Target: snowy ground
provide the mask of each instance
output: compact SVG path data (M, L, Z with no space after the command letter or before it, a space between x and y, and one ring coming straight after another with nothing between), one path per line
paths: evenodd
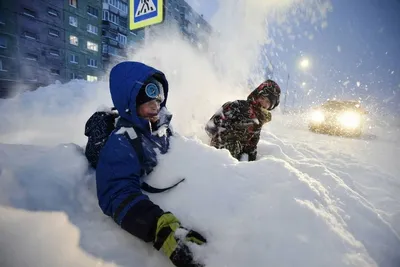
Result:
M187 181L170 192L150 196L154 201L177 215L185 225L205 233L210 243L203 248L195 248L198 256L209 266L366 266L397 267L400 262L400 187L398 159L400 155L399 128L374 127L361 139L344 138L310 133L300 116L281 115L276 111L272 123L265 127L259 146L259 160L251 163L234 161L227 151L217 150L206 145L197 137L176 136L172 142L171 152L161 158L159 168L148 178L148 182L157 186L168 185L180 177L186 177ZM54 85L16 99L4 101L1 106L2 120L10 127L2 127L0 150L0 266L141 266L171 266L169 262L149 245L145 245L117 227L113 221L103 215L97 205L94 176L87 168L86 161L80 150L73 143L84 145L83 126L87 115L95 109L94 104L82 105L85 99L96 96L101 100L106 93L104 83L93 84L77 81L64 85ZM57 94L52 93L57 88Z

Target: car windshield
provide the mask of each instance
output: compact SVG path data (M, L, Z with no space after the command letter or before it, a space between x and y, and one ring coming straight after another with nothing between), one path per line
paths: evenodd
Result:
M326 103L325 103L320 107L325 110L335 110L352 109L360 109L360 103L353 101L330 101Z

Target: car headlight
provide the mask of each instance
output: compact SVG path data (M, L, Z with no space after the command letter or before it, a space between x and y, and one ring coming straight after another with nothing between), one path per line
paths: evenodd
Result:
M318 110L319 111L314 111L311 115L311 121L316 123L320 123L324 121L325 120L325 116L323 112Z
M347 128L358 128L361 122L361 115L355 112L348 111L339 115L337 119L339 123L343 126Z

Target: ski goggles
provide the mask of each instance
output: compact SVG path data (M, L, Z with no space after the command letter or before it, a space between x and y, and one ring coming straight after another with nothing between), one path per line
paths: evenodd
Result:
M153 80L148 83L145 86L144 90L147 97L149 98L158 100L160 102L164 102L165 98L164 96L164 92L162 83L157 81L158 80Z

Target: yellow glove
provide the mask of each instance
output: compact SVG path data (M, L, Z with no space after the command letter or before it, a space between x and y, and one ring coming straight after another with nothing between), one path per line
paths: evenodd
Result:
M200 245L206 243L206 239L197 232L192 230L188 230L182 227L178 219L170 212L165 213L158 219L156 233L155 237L154 246L157 250L161 250L171 261L175 266L180 267L201 267L204 265L194 262L192 253L187 245L183 241L191 242ZM182 229L185 233L184 240L180 239L176 233L178 229Z

